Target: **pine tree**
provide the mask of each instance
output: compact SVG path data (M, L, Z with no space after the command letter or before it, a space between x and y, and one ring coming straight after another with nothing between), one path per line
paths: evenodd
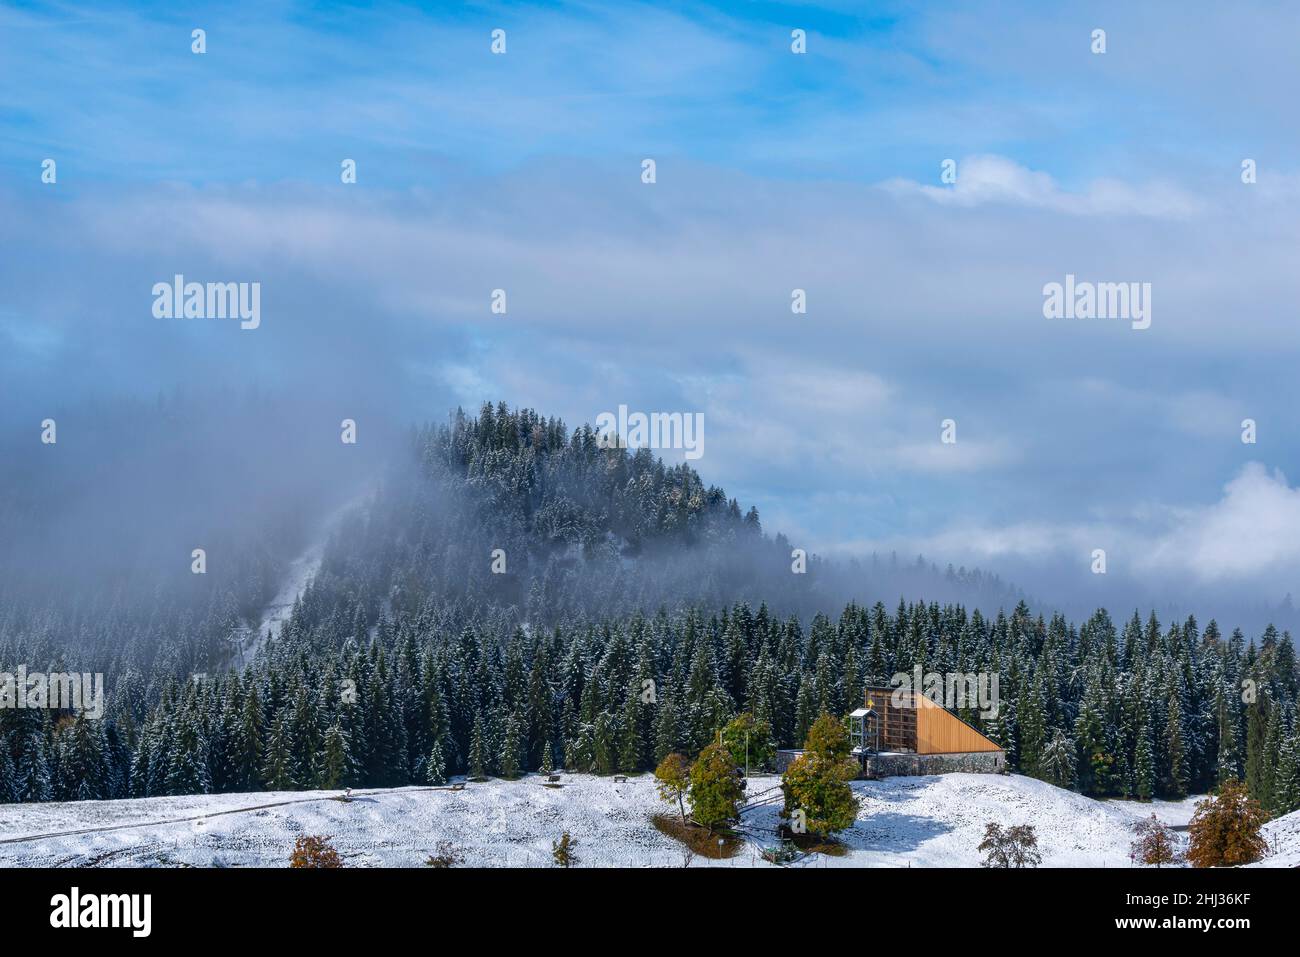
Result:
M1142 801L1150 801L1154 795L1156 783L1155 764L1149 725L1144 724L1139 734L1135 756L1135 796Z
M62 750L61 775L66 778L67 783L63 791L64 798L72 800L100 800L109 797L109 772L100 722L87 719L84 715L78 715L61 737L65 745Z
M1095 699L1086 698L1075 723L1075 743L1078 756L1077 775L1080 791L1085 794L1099 796L1110 794L1114 785L1113 755L1109 746L1104 716L1097 706Z
M30 723L19 738L19 755L17 765L17 775L19 802L41 802L50 800L52 795L51 769L46 745L48 718L44 718L40 723Z
M260 781L263 761L262 741L265 733L264 720L260 700L256 687L250 684L247 693L244 697L238 725L233 740L227 745L231 768L229 779L229 788L234 791L251 791L256 789Z
M1183 727L1182 710L1177 692L1170 695L1165 733L1165 764L1162 785L1167 796L1176 798L1186 795L1188 784L1187 759Z
M502 777L509 779L517 778L521 771L522 750L523 746L521 722L515 713L511 713L506 722L499 765Z
M1018 765L1021 773L1040 778L1044 777L1042 764L1043 752L1047 745L1048 735L1047 719L1043 693L1044 683L1044 672L1040 669L1036 673L1020 710L1020 740Z
M1061 728L1056 728L1043 751L1040 763L1040 770L1042 779L1060 788L1071 789L1076 786L1076 748L1074 742Z
M288 726L285 713L281 711L272 722L271 731L267 741L262 771L262 778L266 790L293 790L298 785L293 776L294 761L293 756L293 745L290 739Z
M1231 693L1220 689L1216 701L1218 740L1216 771L1217 782L1222 785L1231 780L1239 779L1241 775L1240 742L1238 730L1239 724L1235 699Z
M441 740L434 740L426 765L426 780L429 785L442 786L447 784L448 779L446 769L446 763Z
M1285 740L1281 748L1274 788L1274 812L1278 817L1300 810L1300 727Z
M472 732L469 751L469 767L471 780L483 780L486 776L486 745L484 740L483 719L480 713L475 719Z
M681 735L673 696L666 691L659 695L655 725L655 738L654 755L657 761L661 761L670 754L677 751L681 742Z
M320 787L328 790L353 786L356 782L356 768L351 749L350 737L337 720L326 731L320 763Z
M168 794L174 795L211 793L211 783L207 743L197 709L192 705L185 707L186 702L193 702L195 697L191 696L183 700L179 717L175 721L170 743L170 760L166 773L166 788Z
M19 802L19 790L16 766L13 761L8 742L4 734L0 731L0 804L15 803Z
M592 758L595 772L602 775L612 774L617 766L616 736L614 723L610 715L602 711L596 717L592 727Z
M641 715L641 707L638 691L635 686L630 686L624 709L619 735L618 748L618 770L628 773L634 773L642 770L642 743L640 735Z
M544 742L544 746L542 750L540 772L545 775L549 776L554 773L554 765L553 756L554 750L552 742L549 739Z
M1269 709L1267 698L1262 695L1247 706L1247 724L1245 774L1245 782L1252 797L1266 805L1269 786L1270 769L1267 758L1267 741L1271 710L1275 712L1276 708Z
M1262 763L1263 767L1259 783L1260 791L1256 796L1265 812L1271 816L1277 816L1279 803L1277 791L1277 778L1285 738L1281 707L1273 706L1270 711L1263 748Z

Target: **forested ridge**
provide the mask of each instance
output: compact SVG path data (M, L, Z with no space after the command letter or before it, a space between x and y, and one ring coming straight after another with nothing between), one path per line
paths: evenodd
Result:
M240 672L231 646L273 586L274 563L250 554L207 581L207 594L158 591L153 602L101 592L64 604L0 595L0 669L105 671L110 688L105 720L26 709L0 709L0 802L436 782L458 773L512 776L547 766L602 773L648 770L669 751L698 752L734 714L749 712L779 746L798 745L819 713L842 715L861 703L862 689L920 665L925 671L997 673L1002 702L995 721L968 709L960 715L1006 748L1010 767L1095 796L1171 797L1204 791L1227 777L1242 777L1271 814L1300 808L1300 731L1296 725L1297 672L1291 635L1269 628L1254 636L1134 613L1119 625L1102 609L1080 624L1034 610L1013 589L985 574L884 560L835 564L809 556L806 574L791 572L791 542L764 533L756 509L745 510L686 465L668 466L647 450L602 449L592 431L498 405L411 434L414 467L394 467L370 502L332 536L320 570L280 633ZM504 555L505 571L493 573L494 550Z

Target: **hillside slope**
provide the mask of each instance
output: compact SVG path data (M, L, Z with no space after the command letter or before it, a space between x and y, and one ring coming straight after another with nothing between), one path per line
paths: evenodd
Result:
M454 842L473 866L549 866L551 841L567 830L578 840L582 866L683 866L681 847L654 827L651 815L667 812L647 774L618 784L608 777L565 775L563 788L547 789L537 777L471 784L463 791L411 788L355 792L351 803L335 800L338 792L289 792L7 806L0 815L0 866L277 866L286 863L295 835L329 834L349 866L419 866L442 839ZM953 774L854 783L863 806L857 823L845 836L846 855L807 857L793 866L910 867L976 867L982 859L977 849L986 822L1035 825L1045 867L1127 867L1132 813L1026 777ZM747 845L729 861L692 860L691 866L766 866L757 851L773 841L778 805L766 803L744 814ZM1291 827L1290 852L1265 862L1285 866L1300 850L1300 828ZM779 779L755 776L748 785L751 795L775 787Z
M1269 854L1262 861L1250 866L1300 868L1300 810L1271 821L1263 827L1263 833L1270 849Z

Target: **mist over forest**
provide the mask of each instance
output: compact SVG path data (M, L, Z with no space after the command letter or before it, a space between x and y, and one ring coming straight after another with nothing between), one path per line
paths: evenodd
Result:
M64 660L87 654L82 670L99 670L115 660L150 668L155 647L180 639L182 668L196 671L223 667L235 636L257 627L295 557L319 539L329 542L319 578L364 591L370 616L429 605L455 607L465 622L484 616L530 627L745 601L803 619L845 602L915 598L1001 608L1023 596L992 574L891 555L832 561L810 553L804 573L792 573L794 545L777 529L764 529L756 509L738 502L687 465L667 466L649 450L600 449L589 425L570 432L560 420L489 405L469 415L457 409L446 422L406 428L385 427L382 418L362 419L358 444L342 444L338 425L280 393L231 390L215 394L180 391L148 401L122 398L56 411L57 442L43 446L27 433L9 432L0 461L0 590L10 612L42 623L31 647ZM206 552L205 574L192 574L191 552ZM505 553L505 573L491 572L495 549ZM132 623L124 635L107 619L118 616ZM184 634L167 636L164 621Z

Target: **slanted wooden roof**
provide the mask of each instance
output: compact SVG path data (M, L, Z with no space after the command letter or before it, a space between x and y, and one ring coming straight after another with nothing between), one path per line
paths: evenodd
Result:
M916 733L918 754L937 754L1002 751L997 744L951 713L922 694L916 694L912 697L917 702Z

